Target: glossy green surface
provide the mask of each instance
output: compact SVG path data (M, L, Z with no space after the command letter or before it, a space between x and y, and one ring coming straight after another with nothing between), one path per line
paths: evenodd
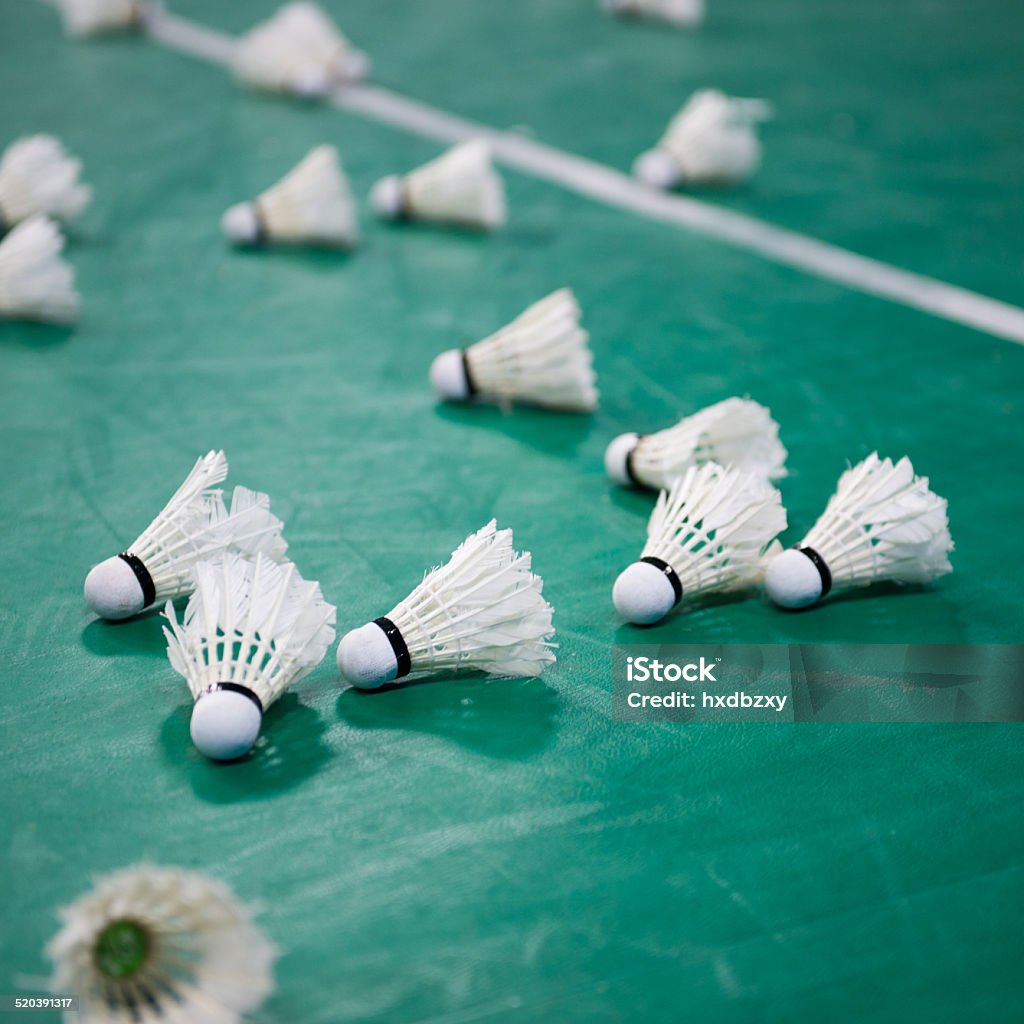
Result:
M134 38L76 45L61 38L54 13L24 0L0 6L0 143L30 131L53 130L83 159L96 197L69 245L85 307L75 330L0 323L0 434L3 438L0 759L0 992L31 992L48 970L41 950L57 927L53 910L86 889L90 876L145 858L209 870L264 906L263 923L281 950L277 993L253 1021L693 1020L1019 1020L1019 915L1024 889L1020 728L1013 726L640 726L610 722L610 645L615 642L1012 642L1020 640L1022 348L827 284L509 173L511 226L493 238L374 224L364 197L377 176L427 159L438 147L347 115L242 94L224 72ZM776 102L763 172L747 189L714 200L915 270L1024 304L1020 53L1024 15L1018 3L891 0L720 0L699 36L607 21L590 1L335 3L347 33L375 56L383 84L498 127L526 125L541 139L625 168L691 88L710 83ZM446 679L371 696L340 690L332 657L268 713L258 754L228 768L205 763L188 742L188 691L169 666L156 617L113 626L94 621L80 595L87 568L131 540L169 496L198 454L214 446L229 452L232 481L270 492L303 575L320 580L344 630L386 611L470 532L495 515L532 554L557 615L559 664L540 681ZM617 622L609 597L614 575L639 552L650 498L609 487L600 464L606 441L625 429L650 430L734 392L766 402L782 424L792 473L782 486L795 540L819 513L847 459L906 452L949 500L956 572L931 590L842 598L804 615L783 615L758 599L710 605L643 633ZM434 405L425 373L436 351L484 335L560 284L575 288L590 329L603 396L592 418ZM338 144L362 202L366 244L354 255L230 251L218 233L223 208L260 190L321 140ZM271 3L180 1L181 13L235 32L273 8Z

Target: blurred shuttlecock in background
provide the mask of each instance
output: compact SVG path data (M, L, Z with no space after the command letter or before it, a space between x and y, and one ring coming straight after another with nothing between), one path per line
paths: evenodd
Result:
M514 552L512 530L497 530L494 520L465 540L445 565L428 571L420 585L385 616L347 633L336 651L339 669L348 682L362 689L374 689L411 673L477 670L499 677L536 677L554 660L552 608L542 597L542 579L531 572L531 554Z
M703 23L705 15L705 0L602 0L602 5L605 10L615 15L625 17L639 17L662 21L680 27L691 27Z
M288 546L281 534L282 522L271 514L267 495L236 486L229 506L225 505L222 492L216 487L227 477L228 465L224 451L212 451L198 459L185 481L145 531L122 553L95 565L85 580L85 598L92 609L106 620L121 620L159 603L189 594L193 590L195 564L232 549L249 554L263 553L275 559L283 558Z
M679 602L703 595L742 589L760 581L764 571L764 558L778 534L786 528L786 514L778 491L760 474L708 463L688 470L666 491L661 492L648 524L647 539L639 560L626 568L614 583L613 600L617 611L631 623L650 624L663 619Z
M513 321L493 335L464 349L447 350L435 358L430 369L430 381L442 399L459 401L478 397L501 401L516 401L565 411L586 412L596 408L598 397L588 334L580 325L580 309L571 290L564 287L532 305Z
M758 123L771 117L771 106L765 100L732 98L717 90L707 89L696 92L673 119L655 148L639 156L634 165L634 175L653 187L669 189L679 185L727 185L742 182L754 173L760 163L762 150L756 129Z
M79 297L75 290L73 268L61 257L64 241L60 228L46 216L36 216L20 223L0 241L0 318L34 320L61 323L71 323L78 315Z
M310 151L305 158L282 178L253 201L236 204L228 209L222 217L222 229L227 239L238 245L280 243L351 249L357 245L360 237L356 206L337 151L333 146L321 145Z
M67 153L58 139L50 135L40 134L17 140L6 149L0 159L0 233L35 215L46 215L65 222L71 220L83 210L91 196L91 189L79 181L81 162Z
M321 98L335 85L361 80L369 73L370 61L367 55L353 47L323 10L315 3L297 2L284 5L272 18L253 27L236 43L233 61L234 74L243 83L257 89L290 93L307 98Z
M616 483L656 489L665 489L691 466L711 462L759 473L773 480L784 476L787 453L778 436L779 428L767 408L752 400L733 397L700 410L669 428L652 434L627 433L615 438L605 452L605 465L608 476Z
M134 30L144 25L148 9L151 5L140 0L55 0L62 14L66 33L75 37L83 37Z
M928 479L916 476L909 457L895 463L874 453L841 475L835 492L817 523L798 545L777 555L769 564L764 584L771 600L781 607L795 609L812 605L832 591L865 586L875 582L926 583L952 571L948 556L954 547L948 528L947 501L930 491Z
M505 184L493 166L490 149L485 140L474 139L456 145L437 158L405 175L392 175L381 179L372 187L371 200L374 210L380 217L391 220L403 219L427 221L490 230L503 226L506 220Z
M254 561L230 552L217 560L197 565L196 586L179 626L172 603L168 602L164 614L172 626L165 628L170 664L187 681L195 702L191 722L191 737L202 754L216 760L233 760L249 752L258 737L264 711L290 686L319 665L334 638L335 608L324 600L318 583L305 581L291 562L277 563L260 554Z
M277 952L253 920L251 910L240 903L227 885L194 871L141 864L97 879L93 889L59 912L63 927L46 948L55 968L50 985L54 993L73 995L78 1005L64 1018L87 1024L186 1024L240 1024L244 1014L260 1006L273 989L271 972Z

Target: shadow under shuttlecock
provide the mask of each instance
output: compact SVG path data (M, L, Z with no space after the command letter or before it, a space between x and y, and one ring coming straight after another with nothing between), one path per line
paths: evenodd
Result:
M427 676L370 692L349 687L340 694L337 705L339 719L353 729L400 729L436 735L482 755L503 760L525 760L544 750L554 737L558 707L558 694L539 679L493 679L474 673L460 676Z
M658 491L639 488L619 486L609 482L609 500L614 507L635 515L643 517L643 523L647 522L654 508L658 495ZM642 539L641 535L639 542L642 547Z
M167 659L167 643L161 627L164 620L152 612L145 612L137 616L117 622L95 619L88 623L82 631L83 645L89 653L105 657L130 656L144 656Z
M0 319L0 344L17 344L28 348L41 350L60 347L68 343L75 331L74 325L56 324L14 319L8 320Z
M182 769L188 783L199 798L215 805L267 799L294 789L313 776L332 757L324 738L328 727L314 709L301 704L295 694L287 693L268 709L263 721L260 737L251 753L234 762L213 762L202 756L192 744L189 730L193 704L189 703L176 709L161 728L161 744L169 760Z
M337 267L348 263L354 255L353 251L340 248L321 247L297 244L270 243L265 245L235 246L228 245L231 254L244 259L259 259L275 261L287 261L292 264L301 263L311 268L327 270L333 272Z
M437 415L443 420L462 426L495 431L542 452L555 455L568 455L576 453L589 436L593 425L591 415L541 409L524 405L505 408L496 404L482 401L463 403L439 402L436 407Z

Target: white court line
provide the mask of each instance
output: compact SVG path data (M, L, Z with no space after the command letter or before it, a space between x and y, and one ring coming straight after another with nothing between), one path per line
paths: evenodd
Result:
M333 105L435 140L450 142L481 136L488 140L497 159L505 165L557 184L602 203L702 233L807 273L1024 345L1024 310L1013 305L860 255L844 249L690 197L657 191L614 169L513 133L494 130L372 85L339 87L330 98ZM235 43L232 37L159 10L149 18L148 31L157 40L173 48L215 63L229 64Z

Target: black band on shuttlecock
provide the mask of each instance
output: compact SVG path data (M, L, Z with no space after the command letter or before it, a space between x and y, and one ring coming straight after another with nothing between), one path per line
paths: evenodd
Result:
M474 380L471 370L468 357L468 349L461 349L461 355L462 365L466 388L467 396L472 397L478 394L478 388Z
M646 563L652 565L664 574L669 581L673 589L675 596L673 606L679 603L683 595L683 590L681 582L676 572L668 563L661 559L653 556L648 556L640 559L640 562Z
M399 177L399 204L397 213L395 219L401 221L406 221L412 219L412 205L406 177Z
M640 480L637 475L633 463L633 458L637 446L644 435L637 435L636 441L625 458L625 471L630 481L636 486L640 488L645 488L648 486Z
M254 213L254 218L256 222L256 235L253 240L253 244L258 245L265 245L269 240L269 231L258 199L251 202Z
M832 576L830 570L825 561L815 550L809 547L803 547L797 546L796 549L806 556L812 563L818 572L821 580L821 594L819 599L824 598L830 591L832 587Z
M206 688L203 692L202 696L218 691L226 691L240 694L252 701L258 709L262 716L264 709L262 702L256 693L251 689L240 684L229 682L218 682Z
M156 588L152 577L145 565L138 557L129 552L123 552L118 555L132 570L140 586L143 596L143 608L149 607L156 599Z
M402 678L411 671L411 657L405 641L398 627L387 617L379 617L373 621L384 633L390 644L396 659L397 667L395 678Z

